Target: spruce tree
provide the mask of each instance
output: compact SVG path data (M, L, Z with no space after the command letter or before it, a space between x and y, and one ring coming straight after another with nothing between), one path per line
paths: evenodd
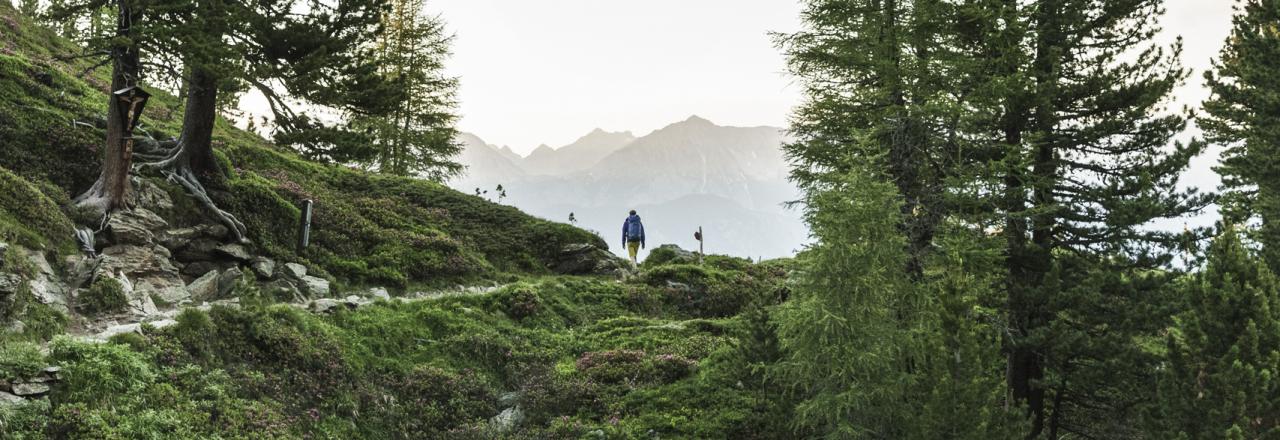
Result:
M1204 271L1192 277L1184 292L1190 308L1179 315L1167 338L1168 359L1160 377L1159 394L1149 420L1150 438L1217 439L1252 439L1280 437L1280 350L1280 282L1265 264L1256 261L1243 244L1234 228L1227 228L1209 249L1208 264Z
M1233 31L1213 69L1204 75L1213 96L1203 105L1206 116L1198 121L1209 141L1225 147L1222 164L1217 170L1222 176L1226 192L1223 205L1228 220L1240 224L1253 219L1261 220L1257 239L1264 245L1263 254L1273 271L1280 270L1280 0L1248 0L1241 4L1233 21Z

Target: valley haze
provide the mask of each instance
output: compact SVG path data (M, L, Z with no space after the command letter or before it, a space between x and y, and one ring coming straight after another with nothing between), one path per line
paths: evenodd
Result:
M507 195L500 201L546 219L565 222L572 212L579 226L598 232L616 253L622 254L620 226L629 209L636 209L646 224L648 250L668 242L686 249L698 249L692 233L702 226L706 239L707 252L763 258L791 256L805 244L808 234L798 209L783 206L799 198L799 191L787 178L788 166L780 147L787 140L783 129L776 127L724 127L697 115L638 137L629 132L608 132L597 128L569 145L553 148L544 144L523 157L508 147L489 144L476 134L464 133L459 138L465 146L458 160L468 167L464 175L449 182L450 187L472 194L478 188L487 199L499 201L497 186L501 184Z

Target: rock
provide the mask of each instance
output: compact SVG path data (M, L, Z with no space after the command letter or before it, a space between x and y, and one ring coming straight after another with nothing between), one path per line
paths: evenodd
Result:
M220 273L217 271L211 271L191 282L185 287L189 293L190 297L199 301L216 299L218 295L218 282Z
M149 245L155 240L155 233L167 227L167 222L151 211L143 208L137 208L128 210L117 211L110 216L106 226L106 230L110 243L117 244Z
M16 293L21 288L24 280L16 274L6 273L0 273L0 296L9 295Z
M14 395L21 396L31 396L42 395L46 393L50 390L50 386L46 383L36 382L22 382L20 383L13 383L11 387L11 391Z
M675 263L690 264L698 262L698 255L694 252L685 250L674 244L663 244L652 250L649 255L649 259L661 260L661 262L668 262Z
M303 276L301 279L303 290L305 294L311 297L323 297L329 295L330 291L330 286L328 281L322 278L310 276Z
M128 333L141 333L142 323L129 323L131 324L113 325L95 335L93 339L106 340L116 335Z
M285 263L285 275L291 277L295 279L302 279L307 273L307 268L301 264L293 263Z
M565 245L553 260L550 268L557 273L571 275L616 275L630 264L606 250L587 243Z
M224 244L214 249L215 255L226 257L235 260L243 262L251 260L253 256L242 244Z
M273 277L275 273L275 263L273 260L263 257L256 257L252 262L250 266L254 273L261 279L269 279Z
M181 249L188 245L193 240L204 235L205 227L191 227L187 228L168 229L157 236L160 244L168 249L176 251Z
M372 297L384 300L391 300L388 290L382 287L374 287L369 290L369 295Z
M260 288L264 294L270 295L278 300L298 303L305 302L306 298L300 291L293 280L278 279L270 282Z
M30 265L36 269L35 274L28 282L28 287L33 295L43 304L50 305L65 312L67 303L66 298L70 288L62 282L41 252L26 250L23 255Z
M172 326L177 324L177 321L173 319L164 319L150 322L146 324L156 329L161 329Z
M225 297L233 291L239 279L243 276L243 272L237 267L233 267L222 272L218 277L217 282L217 296L220 298Z
M172 200L167 192L149 180L135 177L131 179L132 181L132 189L128 193L130 201L130 205L157 211L164 212L172 210L174 206Z
M522 410L516 407L506 409L489 420L490 427L499 434L509 433L515 430L524 419L524 414Z
M218 271L220 268L218 264L208 261L197 261L186 265L181 271L182 274L193 277L200 277L212 271Z
M158 246L116 245L104 249L102 253L102 261L98 268L99 273L124 273L132 278L140 278L144 275L151 274L165 274L177 277L179 272L167 256L167 252L158 251L165 248Z
M0 267L4 267L5 263L5 258L7 254L9 247L8 243L0 242Z
M312 301L311 306L311 310L317 313L328 313L332 311L336 308L344 305L343 303L335 299L327 298L322 298Z
M221 224L213 224L204 229L204 232L206 236L220 240L224 240L228 237L230 232L228 228Z
M149 299L158 299L167 304L177 304L191 298L191 294L180 277L167 274L166 275L141 277L134 281L134 291L138 294L140 300L144 296ZM155 312L149 312L142 315L149 315ZM149 308L154 308L154 304Z
M26 399L23 398L5 391L0 391L0 407L20 405L25 403Z
M213 260L215 256L214 251L222 244L217 241L205 238L201 238L190 241L191 242L177 251L175 255L177 260L188 263L198 261L206 261Z
M25 323L21 321L15 320L6 325L6 331L13 334L19 334L25 331Z

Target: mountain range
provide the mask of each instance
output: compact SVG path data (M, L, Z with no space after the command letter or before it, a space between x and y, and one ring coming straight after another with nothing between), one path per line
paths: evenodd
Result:
M571 212L579 225L600 233L617 253L622 253L620 229L628 210L636 209L645 222L649 247L671 242L687 249L698 248L692 233L702 226L708 252L766 258L789 256L802 247L809 235L797 211L783 207L784 203L798 198L798 191L787 179L788 165L780 149L786 138L782 129L774 127L723 127L703 118L694 116L639 137L627 132L609 132L597 129L558 149L543 145L522 157L507 147L492 146L474 134L463 134L460 139L466 145L459 159L468 169L465 175L450 182L450 186L466 192L480 191L486 198L511 204L529 213L557 221L568 221ZM506 194L500 201L496 186L502 185Z

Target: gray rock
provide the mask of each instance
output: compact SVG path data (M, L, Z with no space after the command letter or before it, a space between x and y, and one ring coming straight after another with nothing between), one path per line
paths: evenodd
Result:
M167 192L149 180L135 177L131 179L132 181L132 189L129 193L130 205L149 209L162 212L172 210L174 206L172 200Z
M317 313L328 313L339 307L343 307L347 306L343 302L330 298L322 298L311 301L311 310Z
M282 279L278 279L268 283L261 288L262 292L270 295L278 300L301 303L306 301L306 298L296 286L295 281Z
M50 390L50 386L46 383L36 382L23 382L19 383L13 383L11 387L11 391L14 395L21 396L35 396L45 394Z
M26 403L26 399L23 398L5 391L0 391L0 407L20 405Z
M214 249L215 255L226 257L235 260L243 262L251 260L253 256L242 244L224 244Z
M262 279L269 279L273 277L275 273L275 263L273 260L263 257L258 257L253 260L250 267L257 276Z
M226 239L229 235L230 231L227 227L221 224L206 225L208 227L203 230L206 236L220 240Z
M295 279L302 279L307 273L307 268L301 264L293 263L285 263L285 275L291 277Z
M605 250L588 243L565 245L551 263L551 269L557 273L571 275L615 275L629 266L628 262Z
M200 277L211 271L217 271L221 268L217 263L206 261L196 261L186 265L181 271L182 274L193 277Z
M21 288L24 280L16 274L6 273L0 273L0 296L9 295L16 293Z
M521 393L517 391L513 391L504 393L499 396L498 400L499 406L505 408L512 407L516 406L521 396Z
M509 433L513 431L523 422L524 414L522 410L516 407L506 409L489 420L490 428L500 434Z
M218 297L225 297L233 291L236 285L236 284L243 275L243 272L237 267L233 267L221 273L218 277L217 281Z
M129 324L124 324L111 326L95 335L93 339L102 340L106 340L116 335L128 333L141 333L142 323L131 323Z
M186 286L187 291L191 297L199 301L204 301L216 299L218 295L218 284L220 273L217 271L211 271L196 279Z
M17 320L12 320L6 327L6 331L15 334L19 334L25 331L25 323L21 321Z
M161 245L171 250L179 250L191 243L191 241L203 235L205 228L200 226L196 227L180 228L166 230L158 235L158 240Z
M310 276L303 276L301 280L304 293L311 297L324 297L329 295L330 291L330 286L328 281L322 278Z
M390 300L391 298L386 288L380 287L374 287L369 290L369 295L375 298L386 300Z
M166 228L168 223L151 211L143 208L137 208L128 210L118 211L112 214L106 225L106 230L110 243L119 244L148 245L155 240L155 232Z
M172 326L177 324L177 321L173 319L161 319L163 320L151 321L146 324L156 329L161 329Z
M5 258L7 254L9 247L8 243L0 242L0 268L4 267L5 263Z
M31 292L41 303L52 306L66 312L66 296L71 289L62 282L45 257L41 252L26 250L25 257L29 264L37 270L34 276L29 282L28 286Z

